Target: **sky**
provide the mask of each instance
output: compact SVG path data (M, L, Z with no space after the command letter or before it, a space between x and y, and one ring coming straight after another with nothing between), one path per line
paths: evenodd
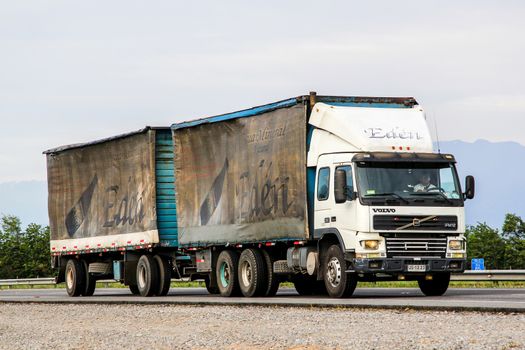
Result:
M436 124L440 139L472 142L478 139L493 141L513 141L525 145L525 3L521 1L313 1L44 1L0 1L0 182L42 180L46 178L44 150L61 145L92 140L142 128L146 125L167 126L175 122L237 110L315 91L326 95L414 96L426 110L433 134Z

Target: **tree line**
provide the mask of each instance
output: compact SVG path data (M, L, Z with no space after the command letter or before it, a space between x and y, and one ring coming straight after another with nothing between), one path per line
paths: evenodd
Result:
M53 271L50 267L49 241L50 233L49 227L31 223L23 230L21 221L17 216L5 215L0 219L0 279L19 278L48 277L53 276ZM468 264L467 268L471 268L470 263L471 258L485 258L485 269L525 269L525 222L518 216L514 214L507 214L504 221L501 231L491 227L484 223L479 223L474 226L468 226L466 230Z

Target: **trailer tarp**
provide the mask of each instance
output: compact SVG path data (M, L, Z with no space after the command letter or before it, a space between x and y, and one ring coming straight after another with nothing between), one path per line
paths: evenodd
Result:
M158 242L155 208L154 130L143 132L106 142L47 154L48 184L49 195L48 204L51 229L52 249L54 241L76 241L80 244L94 244L96 240L85 240L90 237L115 237L125 234L129 234L145 244ZM99 246L130 244L120 239L102 239Z
M175 182L180 245L238 242L256 242L283 239L305 239L307 234L306 175L306 107L301 104L249 117L204 124L192 127L172 129L175 149Z

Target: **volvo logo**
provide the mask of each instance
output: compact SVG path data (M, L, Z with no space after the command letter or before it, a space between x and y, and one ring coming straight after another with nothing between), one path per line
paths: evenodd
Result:
M386 208L372 208L373 212L380 213L395 213L396 211L396 209Z
M415 227L419 227L421 224L421 220L417 218L414 218L413 221L413 226Z

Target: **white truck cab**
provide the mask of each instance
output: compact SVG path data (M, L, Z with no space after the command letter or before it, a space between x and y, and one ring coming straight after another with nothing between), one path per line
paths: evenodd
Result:
M462 193L455 166L455 160L452 155L435 153L423 110L416 104L408 108L391 108L359 107L321 103L316 103L312 109L309 123L312 127L310 145L308 152L308 168L315 171L314 204L314 237L320 239L325 235L336 235L350 267L346 271L360 280L418 280L422 291L428 295L440 295L446 291L451 272L461 272L465 269L466 249L465 237L464 200L474 196L474 182L472 177L467 177L466 192ZM325 273L331 269L328 262Z

